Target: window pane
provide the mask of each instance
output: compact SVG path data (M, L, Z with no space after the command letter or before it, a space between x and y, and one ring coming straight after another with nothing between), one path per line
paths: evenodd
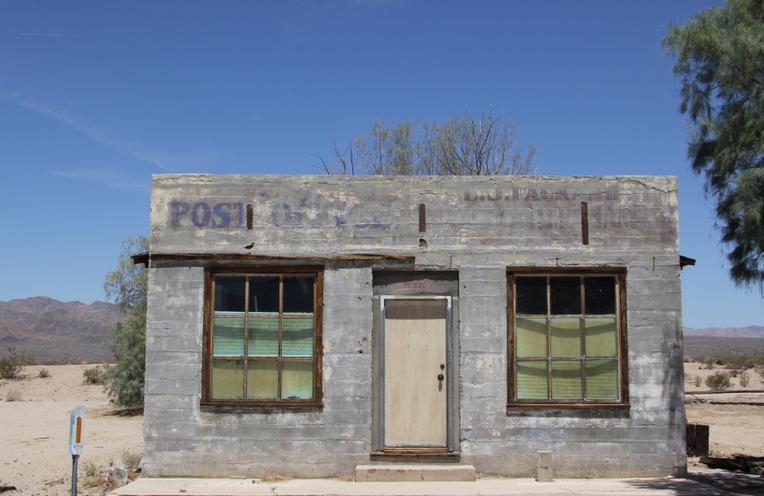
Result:
M538 319L517 317L516 322L516 355L520 357L547 357L547 335L546 318Z
M284 299L283 306L283 312L313 313L313 282L314 278L312 277L284 277L283 282Z
M581 309L580 282L580 277L550 277L551 308L551 314L581 314Z
M278 387L278 369L276 360L250 360L248 363L247 386L247 397L250 399L277 399Z
M618 360L587 360L586 365L586 379L587 399L596 400L618 400L618 374L617 370L618 364Z
M212 360L212 376L211 399L241 399L243 394L243 360Z
M585 329L586 351L586 356L605 357L613 357L617 356L616 349L616 323L615 318L605 317L599 318L585 318Z
M249 299L249 312L278 312L278 284L279 278L271 276L258 276L250 278Z
M214 310L217 311L244 312L245 288L245 277L231 277L215 276L215 303Z
M577 399L582 399L582 388L581 365L581 361L552 361L552 399L566 400Z
M313 317L307 318L286 318L282 319L282 356L297 356L312 357L313 353Z
M515 282L516 288L516 312L519 314L524 314L547 315L546 277L517 277Z
M518 361L516 364L516 392L518 400L537 399L547 400L547 361Z
M313 362L305 360L300 361L290 360L283 361L282 378L282 399L311 399L313 387Z
M222 317L217 311L214 318L213 341L213 356L217 357L228 356L243 356L244 352L244 317Z
M278 313L271 313L260 312L256 313L250 313L248 321L249 329L249 335L248 352L249 356L278 356Z
M551 354L555 357L578 357L582 355L581 343L580 318L551 318Z
M616 310L615 297L615 278L611 276L606 277L584 277L585 293L585 310L586 314L615 314Z

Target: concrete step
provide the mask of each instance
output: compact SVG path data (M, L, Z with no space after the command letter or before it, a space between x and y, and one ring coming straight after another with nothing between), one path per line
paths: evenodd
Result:
M355 469L355 482L410 482L433 481L476 481L476 472L474 466L461 464L390 464L358 465Z

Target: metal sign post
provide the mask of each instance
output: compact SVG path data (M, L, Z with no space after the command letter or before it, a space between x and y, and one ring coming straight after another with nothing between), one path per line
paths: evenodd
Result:
M83 431L85 420L85 407L82 405L76 405L70 412L70 434L69 438L68 451L72 459L71 496L77 496L77 468L78 460L83 448Z

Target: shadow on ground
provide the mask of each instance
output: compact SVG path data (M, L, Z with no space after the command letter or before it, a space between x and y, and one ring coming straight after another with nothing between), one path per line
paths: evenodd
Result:
M138 416L143 415L143 406L115 408L103 414L105 416L112 416L127 417Z
M672 490L677 496L702 495L711 495L715 494L724 496L749 495L764 495L764 480L761 476L724 470L709 470L707 471L690 473L686 478L680 479L646 480L629 481L628 483L636 488L660 490Z

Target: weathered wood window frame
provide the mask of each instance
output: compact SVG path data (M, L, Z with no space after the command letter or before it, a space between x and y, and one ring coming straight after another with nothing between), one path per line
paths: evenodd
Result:
M323 267L308 266L292 267L274 266L242 269L226 268L205 270L205 284L203 352L202 389L201 407L235 407L320 408L322 404L322 369ZM221 277L245 277L243 340L243 355L229 358L242 361L243 376L242 397L234 399L214 399L212 393L212 376L215 305L215 281ZM312 391L311 398L302 399L292 398L281 399L283 367L284 361L301 360L296 357L284 357L282 353L283 335L283 320L289 318L284 311L284 280L291 277L307 277L313 277ZM249 290L252 277L272 277L278 279L278 315L276 319L278 330L278 355L270 356L266 360L276 361L278 378L277 398L262 399L246 398L248 367L250 362L261 358L250 355L248 348L250 339L249 334L249 323L251 319Z
M507 406L512 407L550 408L620 408L629 406L627 349L626 292L626 268L616 268L566 269L512 268L507 270L507 324L508 328L507 351L508 362L507 373ZM618 395L617 399L600 400L586 399L586 360L612 359L612 357L587 356L586 349L584 320L587 316L585 304L586 300L584 280L589 277L613 277L615 281L615 308L617 367L618 377L617 381ZM546 356L524 356L519 359L546 363L547 399L518 399L517 374L517 294L516 278L524 276L544 278L546 294L546 314L520 316L544 319L546 324ZM554 357L552 351L551 321L553 317L581 318L581 353L579 357ZM581 399L571 400L553 399L552 390L552 361L572 361L581 359L582 389ZM581 314L553 315L551 308L551 279L557 277L579 277L579 294L581 309ZM602 317L601 313L593 317Z

